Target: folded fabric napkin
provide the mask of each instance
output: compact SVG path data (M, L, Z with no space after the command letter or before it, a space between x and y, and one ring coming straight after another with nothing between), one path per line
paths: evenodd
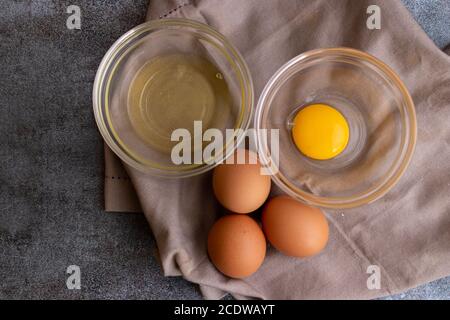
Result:
M207 23L225 35L242 53L252 73L257 97L268 80L279 67L293 57L310 49L343 46L364 50L384 61L398 73L412 94L418 117L418 141L413 159L407 171L395 188L375 203L354 209L337 212L326 211L330 226L330 238L326 249L319 255L304 259L286 257L269 246L265 262L257 273L243 280L230 279L219 273L209 261L206 250L207 232L219 215L219 207L212 193L211 173L188 179L168 180L147 176L131 168L126 168L131 181L106 147L106 181L105 185L106 209L112 211L140 211L138 200L134 197L130 181L134 186L143 211L155 236L164 272L168 276L180 276L199 285L205 298L218 298L227 292L238 298L288 299L371 298L392 294L450 274L450 124L450 58L438 49L415 22L399 0L379 1L334 1L320 0L312 1L232 0L162 1L152 0L149 6L148 19L183 17ZM381 9L381 30L369 30L366 26L368 5L378 5ZM379 266L381 274L381 289L369 290L367 284L369 265ZM281 193L275 186L272 193Z

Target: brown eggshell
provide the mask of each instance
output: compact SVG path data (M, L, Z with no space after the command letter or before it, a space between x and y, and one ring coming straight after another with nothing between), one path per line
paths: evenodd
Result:
M325 248L328 240L329 230L328 223L324 215L320 209L306 205L286 196L278 196L268 201L263 210L262 218L263 229L268 241L277 249L288 256L301 257L305 257L315 255Z
M251 164L248 160L245 164L221 164L214 169L213 176L213 187L216 198L224 207L233 212L241 214L249 213L258 209L265 201L270 193L271 181L270 176L261 174L261 166L259 162ZM257 159L257 155L251 151L245 150L247 160L250 154Z
M213 226L209 232L208 239L208 253L212 262L221 273L233 278L243 278L249 276L258 270L264 259L266 251L266 241L263 232L255 220L245 215L227 215L219 219Z

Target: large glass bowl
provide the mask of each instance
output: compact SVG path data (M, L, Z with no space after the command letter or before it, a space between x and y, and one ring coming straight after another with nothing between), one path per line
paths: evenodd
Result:
M266 85L260 97L256 110L254 124L258 138L258 149L263 162L270 165L273 180L281 189L294 198L312 205L337 209L354 207L369 203L381 197L392 188L403 174L412 156L416 140L416 116L413 102L405 86L396 74L385 64L367 53L347 48L329 48L315 50L304 53L292 59L279 69ZM344 151L333 159L327 160L313 160L303 155L294 145L291 133L292 119L301 108L314 103L322 103L332 106L342 113L349 125L350 131L349 141ZM263 129L279 129L279 145L275 146L272 141L264 138L265 133Z
M237 145L241 142L251 121L253 104L253 86L248 67L239 53L221 34L204 24L185 19L162 19L142 24L132 29L117 40L103 58L96 75L93 90L93 103L95 118L101 134L108 145L125 163L138 170L158 176L171 177L186 177L200 174L212 168L234 151L230 144ZM127 108L129 89L136 74L152 58L177 54L199 57L208 61L220 71L216 76L227 83L232 109L219 123L215 123L215 128L220 130L225 138L226 129L237 129L233 135L228 135L221 152L217 152L214 159L195 163L174 164L170 152L164 152L148 143L137 133L130 120ZM149 96L150 104L153 97Z

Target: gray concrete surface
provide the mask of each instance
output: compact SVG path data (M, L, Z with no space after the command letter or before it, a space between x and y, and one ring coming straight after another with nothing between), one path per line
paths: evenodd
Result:
M164 278L154 255L154 241L144 217L138 214L111 214L103 212L103 144L95 126L91 105L91 89L96 69L103 55L112 43L125 31L143 21L148 0L87 1L18 1L0 0L0 231L0 298L19 299L197 299L201 297L196 287L180 278ZM442 9L448 1L405 0L406 4L436 43L442 47L450 42L450 12ZM446 278L388 298L393 299L450 299L450 278ZM67 16L65 10L69 4L78 4L82 9L82 30L68 30L65 25ZM67 290L66 285L66 267L73 264L80 266L82 274L82 290Z

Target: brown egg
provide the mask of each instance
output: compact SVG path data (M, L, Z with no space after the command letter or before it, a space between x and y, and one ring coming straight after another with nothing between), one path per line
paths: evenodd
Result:
M306 205L286 196L279 196L270 200L266 205L263 211L262 218L263 229L268 241L277 249L287 255L297 257L305 257L314 255L320 252L326 246L328 239L329 229L327 221L324 215L320 209Z
M208 253L211 260L218 270L229 277L238 278L243 278L249 276L258 270L264 259L266 251L266 241L263 233L257 222L247 215L228 215L221 218L215 223L209 232L208 239Z
M213 188L217 199L223 206L233 212L242 214L249 213L258 209L265 201L269 195L271 184L270 176L261 174L261 166L259 161L253 164L248 161L250 156L257 160L257 155L251 151L241 149L245 154L246 161L245 164L234 164L222 164L215 168L213 174ZM236 153L232 156L236 159Z

